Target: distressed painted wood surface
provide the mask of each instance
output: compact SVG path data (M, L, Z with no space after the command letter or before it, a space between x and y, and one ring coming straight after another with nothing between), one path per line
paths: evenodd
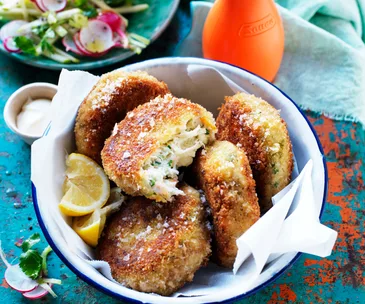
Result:
M365 156L365 133L360 125L346 122L337 122L312 113L306 112L315 127L324 148L328 163L329 179L329 193L323 219L324 223L338 231L339 236L332 255L328 258L322 259L304 254L282 277L254 295L239 302L240 303L365 303L365 188L364 184L365 166L363 160ZM6 128L2 114L4 105L9 96L19 87L25 84L37 81L44 81L56 83L59 73L28 67L0 55L0 222L1 228L0 237L4 250L8 253L11 260L20 254L20 249L15 246L23 237L27 237L34 232L41 232L33 209L30 185L30 148ZM41 302L78 303L118 303L114 299L99 292L79 279L52 253L50 257L50 276L63 279L63 285L54 288L60 298L54 301L49 295ZM130 63L146 59L171 55L177 42L186 35L190 24L188 1L183 1L172 23L160 39L156 42L141 56L136 56L126 63ZM6 267L0 264L0 303L21 303L26 301L19 293L9 288L2 278ZM94 71L97 75L121 66L116 65L107 69ZM42 244L46 245L44 238Z

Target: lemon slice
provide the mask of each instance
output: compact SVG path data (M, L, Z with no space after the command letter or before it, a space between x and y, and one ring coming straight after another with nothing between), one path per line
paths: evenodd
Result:
M59 207L65 215L74 216L80 216L91 213L95 210L102 207L108 200L110 193L110 185L107 177L103 170L98 164L88 157L81 154L73 153L69 155L66 161L67 168L66 173L66 177L63 188L64 195L59 205Z
M120 188L113 188L110 192L110 196L106 206L100 209L97 209L91 214L80 217L74 218L72 227L79 236L89 245L93 247L97 246L99 238L104 228L106 219L111 213L117 211L125 199L121 192Z

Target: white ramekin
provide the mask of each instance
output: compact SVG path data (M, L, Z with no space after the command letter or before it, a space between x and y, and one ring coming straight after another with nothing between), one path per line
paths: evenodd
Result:
M27 101L30 96L33 100L41 98L52 100L57 91L57 86L53 84L37 82L38 83L33 83L23 86L13 93L10 97L6 103L3 114L4 115L4 119L7 125L12 131L20 136L26 143L30 145L36 140L43 136L42 134L38 135L33 135L30 133L23 132L18 129L16 121L17 121L17 116L20 112L23 106Z

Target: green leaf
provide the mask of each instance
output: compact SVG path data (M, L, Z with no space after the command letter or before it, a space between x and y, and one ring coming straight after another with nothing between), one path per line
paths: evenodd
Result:
M13 38L18 48L22 50L25 53L33 55L37 55L36 54L35 46L32 40L24 36L18 36Z
M31 249L26 252L22 253L20 257L20 261L19 265L22 270L26 275L32 279L36 279L39 277L42 267L42 262L43 260L40 254L36 251Z
M23 251L24 252L28 251L32 246L36 244L40 241L40 237L39 233L34 233L36 234L31 235L28 239L23 242L21 247Z
M86 4L87 4L87 0L75 0L74 3L76 7L81 7Z
M87 5L89 6L84 7L83 10L83 15L84 15L89 18L97 17L98 13L95 7L91 6Z
M75 0L74 3L74 5L82 10L83 15L89 18L92 18L97 16L99 14L94 6L89 4L87 0Z

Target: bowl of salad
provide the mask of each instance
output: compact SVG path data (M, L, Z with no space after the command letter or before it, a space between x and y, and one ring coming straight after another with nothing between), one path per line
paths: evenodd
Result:
M1 52L29 65L56 70L64 68L86 70L101 67L121 61L135 54L139 54L154 40L160 35L170 22L177 8L179 0L68 0L1 0L0 5L0 48Z

